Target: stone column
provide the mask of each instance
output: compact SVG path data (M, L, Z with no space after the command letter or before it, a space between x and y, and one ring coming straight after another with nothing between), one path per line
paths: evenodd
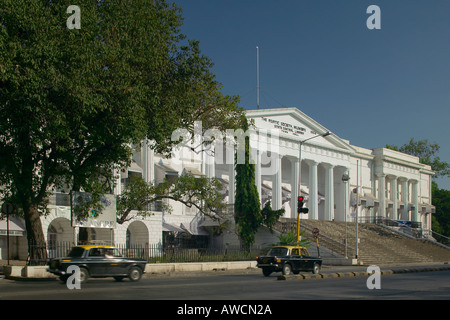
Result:
M333 169L333 165L329 164L322 164L325 168L326 172L325 173L325 206L324 219L328 221L330 221L335 218L334 217L334 182Z
M275 162L274 164L275 172L272 176L272 209L276 210L281 209L282 205L282 186L281 165L281 155L277 154L274 158Z
M204 162L205 160L204 166L205 170L204 171L205 175L207 178L211 178L215 177L215 164L214 149L212 145L211 145L209 149L204 152Z
M391 196L393 203L393 214L392 219L397 220L398 220L398 205L397 182L397 178L396 176L392 176L391 181Z
M228 193L228 204L230 205L234 205L235 201L235 168L234 164L229 164L228 167L229 180Z
M400 178L399 181L401 184L401 191L402 189L401 196L401 200L404 204L404 206L402 212L401 219L404 220L408 221L410 220L408 208L408 180L405 178Z
M291 201L290 205L291 209L291 218L297 218L297 201L299 194L299 167L300 163L298 158L296 158L291 160L291 171L292 175L291 180Z
M115 170L115 174L117 178L115 179L114 194L116 195L120 195L122 191L121 178L121 170L119 169L120 170Z
M307 162L309 166L309 198L308 202L309 214L309 218L312 219L317 220L318 218L318 181L317 177L318 169L317 171L318 162L311 160L307 160Z
M230 205L234 205L235 199L235 146L232 139L228 140L227 138L227 141L225 145L225 164L227 165L228 171L229 186L228 187L228 204Z
M386 207L385 182L386 184L385 176L384 174L380 174L379 176L378 174L378 180L379 184L378 188L379 208L379 216L385 218L386 216Z
M414 180L412 183L412 197L411 201L414 205L414 209L413 211L411 220L414 221L418 222L419 221L418 210L419 201L418 188L418 181Z
M215 167L216 155L215 151L216 147L215 143L211 143L208 145L203 145L204 149L201 154L202 160L202 172L205 174L206 178L211 178L215 177Z

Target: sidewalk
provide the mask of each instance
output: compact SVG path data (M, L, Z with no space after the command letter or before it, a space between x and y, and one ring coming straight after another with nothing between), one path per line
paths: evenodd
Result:
M9 263L10 261L9 265L25 266L26 265L26 261L18 260L10 260ZM1 260L0 258L0 267L5 266L6 266L8 261L6 260Z

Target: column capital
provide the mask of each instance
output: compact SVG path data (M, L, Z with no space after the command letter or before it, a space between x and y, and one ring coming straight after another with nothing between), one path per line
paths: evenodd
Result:
M335 165L328 163L321 163L322 166L328 169L332 169L336 166Z
M316 166L320 163L314 160L309 159L305 159L304 162L308 164L310 166Z

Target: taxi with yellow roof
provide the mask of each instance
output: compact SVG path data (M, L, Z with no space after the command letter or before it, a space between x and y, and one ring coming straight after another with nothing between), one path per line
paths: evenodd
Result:
M310 255L306 247L295 245L281 245L272 247L266 255L257 257L257 267L261 268L264 276L268 276L274 272L281 272L285 275L288 275L292 273L297 274L301 271L311 271L315 274L319 273L322 265L322 259L318 257L314 257Z
M147 260L130 258L125 257L119 249L113 246L103 245L80 245L72 248L66 257L51 259L48 265L47 271L60 277L61 280L65 282L73 273L68 270L69 266L77 266L79 269L80 283L86 282L90 277L94 278L105 277L113 277L118 281L128 277L130 281L139 281L145 271Z

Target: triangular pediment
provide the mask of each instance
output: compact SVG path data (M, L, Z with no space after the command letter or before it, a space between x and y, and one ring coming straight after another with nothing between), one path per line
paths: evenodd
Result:
M248 119L253 121L256 128L270 130L279 130L280 138L296 141L306 141L311 144L341 151L347 153L354 153L355 149L345 140L337 136L330 130L326 128L296 108L282 108L278 109L247 110L246 115ZM331 134L325 137L319 136L327 132L331 132ZM314 139L308 140L314 137Z

